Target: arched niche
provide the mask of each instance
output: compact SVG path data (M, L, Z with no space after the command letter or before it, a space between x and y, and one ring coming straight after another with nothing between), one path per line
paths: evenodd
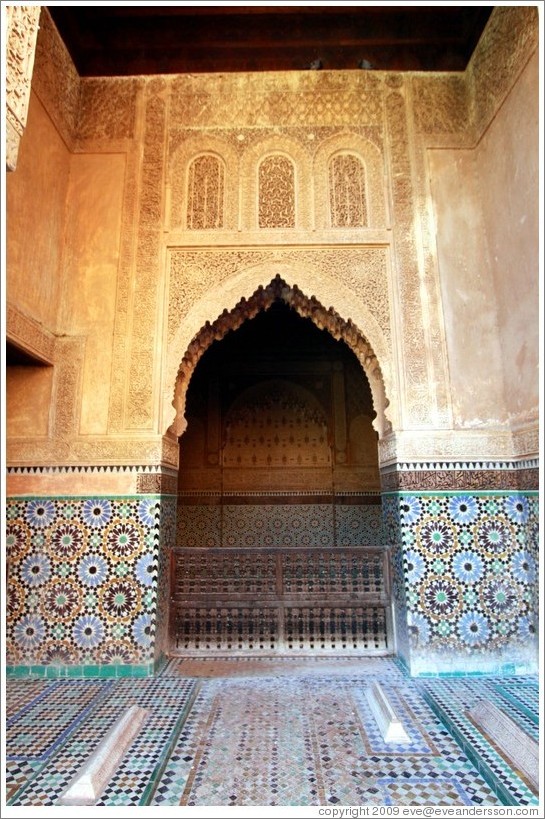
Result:
M330 333L333 338L343 341L353 351L369 382L375 415L373 426L381 439L392 427L390 417L385 414L389 403L382 370L375 351L367 337L363 335L353 320L345 320L331 307L325 308L315 295L308 296L296 285L289 285L282 276L277 275L265 286L260 284L249 298L241 297L231 309L225 308L219 317L211 323L207 320L201 323L201 328L186 346L175 373L172 371L175 351L182 338L182 327L175 339L170 352L167 372L170 383L174 383L174 398L170 395L175 417L168 430L169 434L179 437L186 429L185 408L186 393L193 373L201 357L214 341L219 341L229 332L237 329L245 322L252 319L261 311L268 310L275 301L282 300L304 318L310 319L317 327ZM374 327L384 352L386 347L374 320Z
M236 230L238 215L238 195L239 159L235 150L228 142L213 135L199 135L186 138L176 147L171 150L168 166L167 193L167 222L171 230L187 229L188 187L188 176L192 162L202 156L210 155L216 157L225 171L224 181L222 230Z
M309 156L298 142L285 135L279 135L259 141L246 150L242 157L240 171L242 204L241 213L241 225L243 230L259 230L259 167L266 158L272 156L286 157L294 166L295 224L296 229L311 229L311 200L312 182L310 162Z
M315 228L326 229L331 227L329 179L329 165L332 158L340 154L348 154L357 157L362 163L365 169L366 189L366 202L368 210L367 228L383 228L388 226L388 217L386 205L384 175L384 160L381 152L377 146L360 135L348 132L333 136L321 143L315 154L313 168L315 211Z

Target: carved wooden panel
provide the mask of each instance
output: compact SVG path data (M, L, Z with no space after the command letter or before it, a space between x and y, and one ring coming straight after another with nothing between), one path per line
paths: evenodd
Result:
M223 452L223 467L246 467L250 469L262 467L317 467L331 465L331 450L325 413L317 409L315 405L301 400L302 389L297 390L287 383L266 381L257 391L253 390L249 400L239 401L226 420L226 440Z

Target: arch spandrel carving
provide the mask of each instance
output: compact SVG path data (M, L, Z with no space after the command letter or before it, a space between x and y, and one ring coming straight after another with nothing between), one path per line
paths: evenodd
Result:
M260 267L251 278L246 270L243 283L248 285L250 278L255 279L251 297L240 297L241 275L223 285L223 303L227 305L217 319L211 323L205 316L211 307L203 298L186 317L169 350L166 372L165 417L167 423L171 421L168 433L179 437L185 430L185 399L190 380L201 357L211 344L222 339L229 332L235 330L280 299L294 309L301 317L310 319L318 328L328 331L335 339L344 341L354 353L369 381L376 418L372 423L380 438L390 432L397 416L397 408L391 405L386 394L391 392L391 364L387 355L387 347L379 327L371 315L362 307L359 312L371 327L378 346L373 346L353 319L346 320L332 307L325 308L321 299L315 295L307 296L297 284L290 285L280 271L265 287L260 283L263 279L263 271ZM331 279L331 285L336 288L337 302L350 313L354 303L353 293L339 293L339 283ZM379 348L388 369L382 369L375 350ZM197 333L189 335L196 324L200 328ZM171 384L175 384L173 401L172 399ZM270 278L271 265L266 268ZM310 279L308 272L304 279Z

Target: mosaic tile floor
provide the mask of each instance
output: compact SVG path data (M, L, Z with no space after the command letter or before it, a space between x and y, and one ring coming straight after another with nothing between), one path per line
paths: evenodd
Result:
M6 745L6 804L16 806L54 806L86 758L130 705L140 705L150 713L96 804L102 806L317 806L400 805L464 806L538 805L538 797L464 715L465 710L482 696L492 700L532 736L537 737L537 679L530 677L410 680L391 658L287 659L278 658L172 659L155 679L79 680L7 680ZM384 743L364 691L375 679L382 685L408 732L410 744Z

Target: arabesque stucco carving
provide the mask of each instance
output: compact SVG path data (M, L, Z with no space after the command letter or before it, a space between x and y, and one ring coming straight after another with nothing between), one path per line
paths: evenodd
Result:
M27 121L28 109L40 12L40 6L10 5L6 7L6 81L5 85L6 99L6 165L8 170L15 170L20 140Z
M396 431L426 430L425 437L413 436L409 451L423 457L437 446L444 455L465 451L470 442L509 457L519 446L490 430L480 430L480 439L452 434L452 409L427 155L429 146L471 148L507 95L537 45L536 8L497 7L466 72L452 76L386 72L318 72L148 77L80 80L46 10L42 10L32 86L68 148L87 153L122 152L125 157L111 370L107 375L108 437L77 439L79 412L77 378L70 370L70 409L55 407L51 417L60 442L18 443L12 451L22 460L80 458L86 462L131 457L140 445L126 442L141 437L141 451L160 453L162 436L173 422L172 396L181 359L204 328L279 275L284 281L338 316L372 345L390 402L388 420ZM218 156L225 165L223 216L219 229L187 230L187 170L194 157L208 153ZM328 162L338 152L354 153L365 166L367 226L333 228L328 190ZM258 165L266 155L286 155L294 165L295 227L258 227ZM86 360L76 340L78 367ZM142 443L156 437L157 447Z

